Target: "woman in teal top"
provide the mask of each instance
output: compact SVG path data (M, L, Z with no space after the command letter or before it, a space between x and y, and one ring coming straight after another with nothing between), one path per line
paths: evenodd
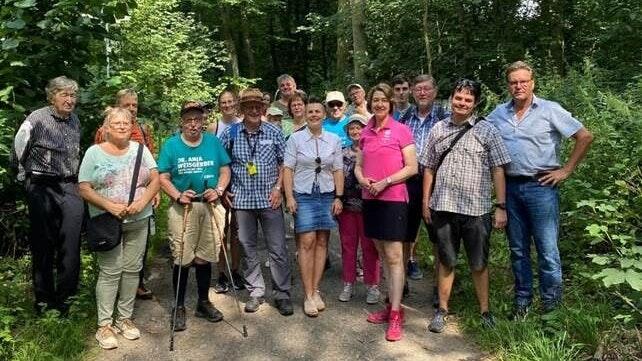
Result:
M139 143L130 140L133 122L132 114L124 108L108 108L103 126L104 142L91 146L84 155L79 172L79 188L82 198L88 202L91 217L107 212L123 220L123 236L120 244L111 250L96 253L99 269L99 274L96 286L96 294L98 313L98 328L96 338L100 346L105 349L118 348L117 333L122 333L123 337L134 340L140 337L140 332L131 319L133 311L135 296L139 281L139 272L142 267L147 237L149 218L152 214L152 200L159 190L159 176L156 163L148 149L144 148L133 202L128 205L132 177ZM116 303L118 316L113 323L112 316Z

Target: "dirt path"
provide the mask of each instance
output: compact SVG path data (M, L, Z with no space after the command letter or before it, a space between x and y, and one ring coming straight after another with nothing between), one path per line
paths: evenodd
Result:
M365 286L358 284L356 295L349 303L339 302L336 298L341 289L339 248L337 238L333 237L331 248L332 268L325 273L321 289L328 308L315 319L309 318L302 311L302 296L300 280L296 277L292 294L295 307L295 315L287 317L281 316L269 300L255 313L239 316L232 294L219 295L210 290L210 299L224 314L226 320L215 324L193 316L196 293L193 270L190 274L186 303L187 309L187 330L175 334L175 351L169 353L169 322L172 298L171 273L168 258L158 257L153 263L148 286L156 293L153 301L136 301L135 321L143 335L138 341L129 341L119 336L119 348L108 351L99 349L92 337L91 341L94 346L87 360L152 360L156 361L173 360L409 360L484 360L484 355L468 340L463 337L452 322L444 333L439 335L427 332L427 321L433 312L428 300L430 281L411 281L411 295L404 300L406 315L403 340L392 343L384 339L385 325L375 325L365 322L366 314L382 306L365 304ZM244 322L247 326L249 336L245 339L235 328L240 329ZM263 267L263 273L269 285L269 270ZM242 303L247 299L247 291L239 293ZM294 267L294 275L298 278L298 270Z

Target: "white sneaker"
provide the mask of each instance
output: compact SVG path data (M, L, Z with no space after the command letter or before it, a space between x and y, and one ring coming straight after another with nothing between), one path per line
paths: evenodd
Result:
M376 304L378 303L380 299L381 293L377 285L373 285L368 287L366 299L366 303L369 304Z
M344 283L344 287L342 291L339 295L338 297L339 301L344 302L348 302L352 297L354 293L353 286L351 283Z
M122 333L123 337L129 340L135 340L140 338L140 331L135 325L131 319L124 319L124 320L117 322L115 326L119 333Z
M116 336L116 331L109 325L104 326L100 326L96 332L95 337L98 342L100 347L107 350L117 348L118 346L118 342Z

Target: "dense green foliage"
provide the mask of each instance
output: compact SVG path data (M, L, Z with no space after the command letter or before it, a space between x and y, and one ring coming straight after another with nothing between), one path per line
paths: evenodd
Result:
M563 186L561 248L565 274L566 308L543 318L533 316L523 325L502 321L494 332L481 331L476 321L476 306L469 280L462 276L462 285L453 298L453 308L461 308L461 320L482 346L503 359L546 360L571 359L599 353L610 359L642 357L634 332L642 322L642 169L642 14L642 2L618 0L500 0L488 3L477 0L314 0L195 0L59 1L7 0L0 7L0 126L4 131L0 137L0 318L0 359L72 359L81 357L84 346L83 337L93 328L94 309L92 293L95 270L90 256L83 256L83 283L71 319L60 319L53 313L37 320L31 312L30 275L25 236L28 228L20 184L14 183L9 161L13 134L27 113L45 104L44 86L49 78L64 74L79 81L81 88L78 111L82 119L85 145L90 142L105 106L113 103L115 90L131 86L140 91L141 120L153 126L158 142L174 128L179 104L188 99L213 100L223 87L255 84L272 93L276 88L275 77L283 73L293 74L301 88L319 96L329 88L342 89L355 78L368 86L397 74L434 73L444 96L453 80L465 74L484 81L487 112L505 96L502 69L509 62L526 57L537 69L537 94L559 102L580 119L596 136L588 157ZM512 294L512 280L504 238L496 235L493 248L492 306L501 317L509 311ZM58 341L61 334L76 342L65 346Z

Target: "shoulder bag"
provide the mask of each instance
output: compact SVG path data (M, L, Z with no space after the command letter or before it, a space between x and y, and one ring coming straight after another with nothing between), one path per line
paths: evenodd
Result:
M88 220L87 227L87 236L88 247L91 251L102 252L111 250L120 244L122 236L122 221L109 212L105 212ZM132 203L134 198L138 176L142 158L143 149L143 145L139 143L130 190L128 205Z

